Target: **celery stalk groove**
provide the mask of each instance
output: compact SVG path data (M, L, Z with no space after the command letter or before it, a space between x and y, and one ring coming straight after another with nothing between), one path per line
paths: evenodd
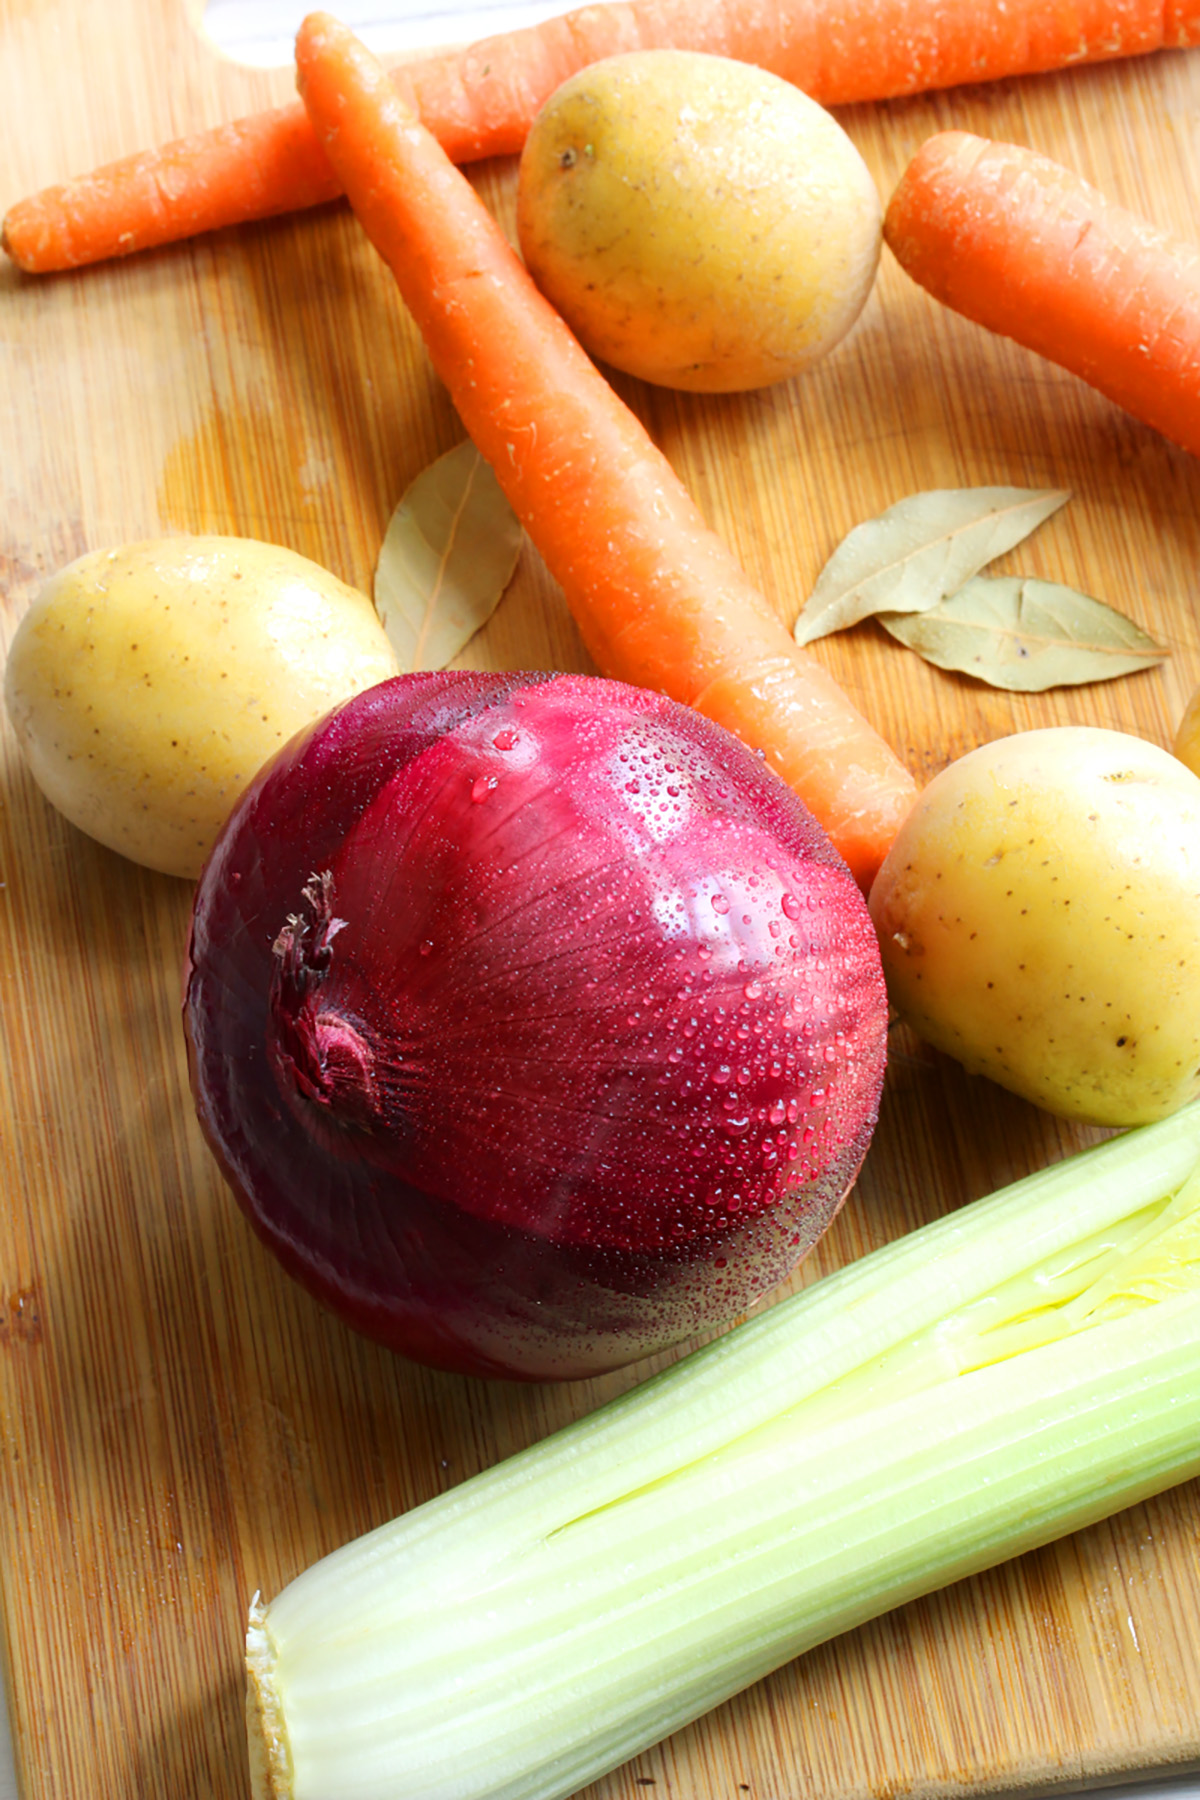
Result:
M321 1560L265 1606L255 1597L246 1640L251 1758L257 1800L560 1800L807 1649L899 1604L1081 1527L1200 1472L1200 1106L1066 1160L892 1243L771 1308L574 1425Z

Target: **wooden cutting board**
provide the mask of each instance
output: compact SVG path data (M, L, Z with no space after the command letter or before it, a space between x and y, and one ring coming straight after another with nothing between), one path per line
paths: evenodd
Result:
M177 1001L190 889L127 864L62 823L28 779L5 723L0 798L0 1449L0 1575L16 1753L25 1800L240 1800L245 1794L239 1643L248 1596L273 1591L316 1556L531 1441L635 1378L544 1388L467 1381L413 1367L350 1335L286 1279L252 1238L203 1148L188 1099ZM411 477L463 434L384 275L345 209L337 208L43 281L0 271L0 619L6 643L44 575L85 550L167 531L235 532L285 543L367 587L387 514ZM938 310L887 260L855 335L808 379L740 398L690 398L623 383L621 389L788 620L827 554L852 525L914 489L986 482L1070 487L1075 497L1008 565L1084 587L1133 615L1174 651L1161 673L1024 701L930 670L869 626L816 647L922 779L977 742L1023 727L1082 720L1166 741L1200 672L1200 466L1064 374ZM1200 1759L1200 1493L1194 1483L1074 1538L902 1611L817 1652L589 1791L593 1800L845 1800L1063 1784ZM45 182L288 93L289 78L235 70L199 41L179 0L0 0L0 207ZM950 124L1036 144L1166 226L1200 238L1200 51L847 111L843 118L885 193L923 137ZM800 1278L811 1277L1088 1140L898 1036L877 1139L856 1193ZM535 556L527 554L496 618L463 660L489 666L588 667L571 621ZM478 170L480 190L511 226L512 166Z

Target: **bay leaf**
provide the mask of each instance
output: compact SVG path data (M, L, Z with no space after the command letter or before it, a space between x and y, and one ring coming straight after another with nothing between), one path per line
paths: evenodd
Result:
M489 466L469 439L425 468L408 487L392 515L377 559L373 595L384 629L403 668L407 671L444 669L491 616L513 574L523 539L523 530Z
M796 622L795 638L802 645L881 612L902 613L922 611L939 604L977 575L987 564L1019 543L1069 499L1068 491L1001 487L928 490L910 495L849 532L824 567Z
M1111 679L1156 665L1170 654L1136 624L1105 603L1062 584L1015 576L972 579L956 595L921 613L880 615L880 623L894 636L937 667L970 675L996 688L1019 692L1035 692Z

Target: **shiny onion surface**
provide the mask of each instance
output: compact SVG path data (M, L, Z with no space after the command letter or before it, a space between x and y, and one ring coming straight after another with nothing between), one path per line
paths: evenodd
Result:
M620 1366L729 1319L786 1275L833 1218L856 1174L875 1125L885 1054L886 1004L874 932L861 894L819 826L762 761L697 714L650 693L589 677L445 673L401 676L354 698L285 748L240 800L197 886L186 976L185 1020L198 1118L243 1209L285 1268L351 1326L427 1364L488 1376L564 1379Z

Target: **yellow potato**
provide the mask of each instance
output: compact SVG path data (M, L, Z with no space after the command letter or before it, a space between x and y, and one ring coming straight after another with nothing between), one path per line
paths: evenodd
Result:
M978 1072L1058 1115L1110 1126L1134 1125L1168 1115L1200 1093L1200 779L1163 749L1122 733L1082 727L1062 727L1015 734L971 752L934 778L905 821L869 896L892 1003L921 1036Z
M870 173L846 133L818 104L773 74L723 58L680 50L630 52L597 63L573 76L551 97L531 128L519 167L518 230L522 254L535 280L594 357L656 384L700 391L732 391L763 386L794 375L834 348L857 318L874 280L881 243L881 207Z
M50 578L17 629L9 658L5 691L8 710L34 777L49 800L83 831L137 862L170 874L194 878L237 797L262 764L295 733L350 695L399 672L371 601L315 564L291 551L251 540L181 536L87 554Z
M1200 776L1200 687L1191 696L1178 727L1173 746L1173 753L1194 773Z

